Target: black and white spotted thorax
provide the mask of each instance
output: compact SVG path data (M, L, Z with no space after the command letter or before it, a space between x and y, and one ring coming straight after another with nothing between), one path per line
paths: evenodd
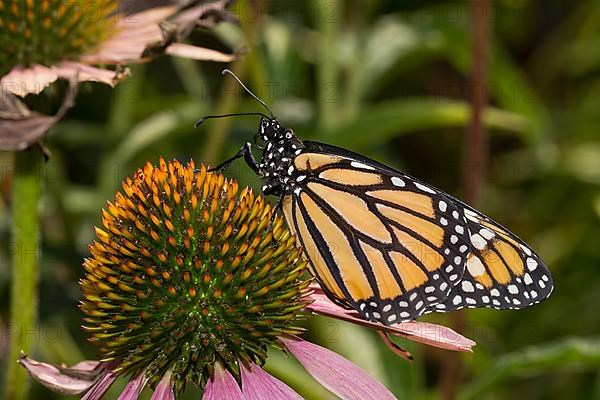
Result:
M302 153L305 145L296 136L292 130L281 125L277 119L270 119L262 117L260 123L259 130L257 136L265 142L261 159L258 165L259 173L263 179L262 192L266 195L272 195L289 194L294 190L298 175L295 169L293 161L295 157Z

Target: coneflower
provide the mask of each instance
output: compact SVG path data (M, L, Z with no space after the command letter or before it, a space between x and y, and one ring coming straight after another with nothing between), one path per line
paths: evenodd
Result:
M22 97L30 93L37 94L58 78L97 81L113 85L125 76L124 71L104 69L105 65L124 65L146 61L152 57L162 54L169 54L193 59L226 62L232 61L234 57L211 49L179 43L202 19L208 16L217 20L231 19L225 8L231 1L219 1L208 4L197 2L183 2L179 5L167 1L157 2L142 11L131 13L133 3L116 0L23 0L17 1L0 2L0 47L3 53L0 63L0 86L6 91Z
M262 370L269 346L292 353L321 384L343 399L394 399L389 391L358 367L331 351L301 339L297 323L303 311L311 311L351 321L354 317L350 312L338 309L313 287L306 271L306 262L281 217L272 217L273 210L260 195L256 196L247 188L238 192L238 184L220 174L208 172L205 166L196 169L192 161L185 166L176 161L168 163L161 159L157 167L149 163L123 182L122 188L102 212L102 227L96 229L97 240L90 245L91 257L84 261L85 275L81 282L83 294L84 329L100 350L99 361L86 361L69 369L35 361L24 355L20 361L37 380L54 390L70 394L84 393L84 399L99 399L119 375L131 379L119 398L135 400L145 386L154 389L153 399L174 399L189 383L203 388L203 399L299 399L299 395L284 383ZM438 346L467 351L473 343L450 331L430 325L414 323L385 327L386 331Z

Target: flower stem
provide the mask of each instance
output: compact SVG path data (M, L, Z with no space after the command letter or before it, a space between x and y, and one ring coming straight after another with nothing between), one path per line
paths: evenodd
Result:
M339 100L340 92L339 93L338 69L335 44L338 37L339 24L337 22L341 16L340 3L336 0L316 0L316 4L319 16L318 21L318 28L321 34L320 42L318 47L319 57L319 63L317 67L317 72L319 119L319 124L320 128L326 131L331 130L334 126L336 122L336 104ZM333 17L328 17L322 13L333 13Z
M10 400L19 400L26 399L29 385L26 371L17 364L17 360L21 351L29 353L33 347L35 335L31 333L36 329L37 291L38 278L37 269L39 250L39 217L38 206L41 189L41 177L40 172L43 165L43 155L36 148L15 153L15 172L14 177L12 207L13 272L12 276L10 322L13 328L13 334L10 338L8 362L5 389L5 399Z

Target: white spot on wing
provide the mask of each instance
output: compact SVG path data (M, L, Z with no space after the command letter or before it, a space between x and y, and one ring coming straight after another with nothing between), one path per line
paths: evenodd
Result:
M527 266L530 271L534 271L537 268L538 264L536 260L532 258L527 258L526 262L527 264Z
M462 281L461 286L462 290L465 292L470 292L468 293L474 292L474 288L473 284L469 281Z
M391 178L391 181L393 185L399 187L404 187L405 185L405 181L398 177L396 177L395 176Z
M441 200L440 199L438 206L439 204L439 209L443 212L445 212L447 209L447 203L445 201Z
M424 185L417 182L414 182L415 186L421 190L428 193L435 194L436 192L432 189L427 186Z
M360 168L369 170L373 170L376 169L372 167L363 163L356 161L352 161L350 165L356 168Z
M483 264L480 259L476 256L473 256L468 258L466 265L467 269L471 275L475 277L480 275L484 273L485 269Z
M490 240L490 239L494 238L495 234L493 232L486 228L482 228L479 233L486 239Z
M531 250L527 247L523 245L520 244L520 246L525 253L529 256L533 255L532 254Z
M485 249L487 245L486 241L483 237L478 234L475 234L471 236L471 242L476 249L481 250Z

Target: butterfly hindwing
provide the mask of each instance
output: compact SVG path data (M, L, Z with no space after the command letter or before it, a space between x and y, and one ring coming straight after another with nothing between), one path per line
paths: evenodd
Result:
M316 276L331 297L359 311L364 318L388 324L415 319L429 308L445 300L453 287L463 276L466 256L471 246L465 219L460 209L448 196L409 176L373 161L341 149L309 142L305 151L293 160L301 184L284 203L284 211L306 252Z
M450 311L462 308L489 307L500 309L520 309L544 300L551 294L553 287L551 275L539 256L526 244L499 224L461 202L456 202L462 208L467 221L471 244L471 249L467 257L465 273L459 285L455 286L445 302L431 308L436 311Z

